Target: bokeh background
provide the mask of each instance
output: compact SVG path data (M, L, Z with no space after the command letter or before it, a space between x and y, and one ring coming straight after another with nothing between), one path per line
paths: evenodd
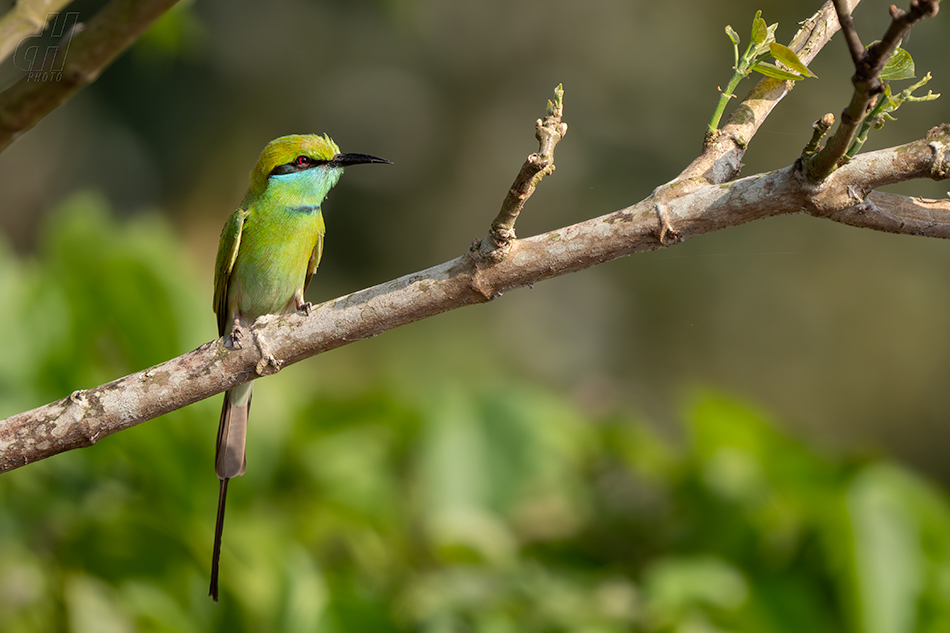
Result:
M950 409L950 247L941 241L874 233L794 214L742 226L547 282L351 345L287 369L256 388L247 475L231 485L219 606L205 597L217 484L212 465L219 399L203 402L77 451L0 476L0 630L7 631L891 631L944 630L950 625L950 462L946 458ZM328 132L344 150L389 157L394 166L351 169L324 205L329 240L308 298L316 303L454 258L483 235L525 156L536 149L532 128L557 83L563 83L569 133L557 148L557 169L532 198L517 227L523 237L626 207L676 175L695 155L733 59L726 24L746 39L758 8L786 42L818 1L483 0L479 2L283 0L272 2L206 0L179 6L85 90L0 154L0 320L5 360L0 366L0 416L10 415L184 353L215 337L210 297L218 231L243 194L250 169L266 141L289 132ZM852 68L838 36L811 66L820 79L802 82L777 108L746 154L744 175L785 166L797 157L818 117L847 104ZM934 92L948 93L947 15L920 24L905 43ZM872 134L868 150L914 140L950 117L950 100L905 105L884 129ZM884 33L888 2L864 0L854 18L866 43ZM947 184L919 181L892 188L903 193L943 198ZM19 77L10 59L0 67L3 86ZM78 2L69 8L87 17L102 3Z

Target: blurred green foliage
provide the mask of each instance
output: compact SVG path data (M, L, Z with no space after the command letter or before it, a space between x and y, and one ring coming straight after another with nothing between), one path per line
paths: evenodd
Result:
M698 393L682 411L683 437L673 441L629 413L584 414L569 398L524 381L457 377L405 390L367 370L347 396L323 392L307 372L285 372L260 384L247 474L233 484L222 559L222 601L216 605L206 597L216 484L212 464L218 401L204 402L104 440L93 448L71 452L0 476L0 628L4 633L261 631L590 632L634 631L696 633L732 631L901 633L950 629L950 506L943 492L910 471L882 460L840 459L793 440L752 407L715 393ZM24 261L0 247L0 299L6 361L0 365L0 415L10 414L180 353L213 335L212 314L168 227L155 215L118 223L100 197L82 194L67 201L46 226L37 258Z

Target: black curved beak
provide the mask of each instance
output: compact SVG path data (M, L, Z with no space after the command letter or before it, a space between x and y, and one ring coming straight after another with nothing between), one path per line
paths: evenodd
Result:
M392 164L392 161L371 155L355 153L340 153L333 157L328 163L328 165L342 167L351 165L376 163L385 164Z

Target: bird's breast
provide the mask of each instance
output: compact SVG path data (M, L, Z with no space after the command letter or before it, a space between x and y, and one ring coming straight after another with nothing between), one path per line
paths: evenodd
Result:
M229 300L241 314L252 320L264 314L282 313L291 308L295 293L303 290L310 258L319 241L323 239L323 223L319 206L287 207L278 217L249 217L245 223L238 254L231 276L229 288Z

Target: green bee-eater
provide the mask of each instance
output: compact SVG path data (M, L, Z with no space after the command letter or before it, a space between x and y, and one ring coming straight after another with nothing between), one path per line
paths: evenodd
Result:
M291 135L275 139L265 147L250 176L250 186L239 208L230 216L223 229L216 259L213 307L217 317L219 337L229 333L232 346L240 346L241 328L248 326L261 315L290 313L301 309L309 313L310 305L304 301L304 293L321 259L325 229L321 206L329 190L337 183L345 166L369 163L387 163L391 161L368 155L341 153L337 145L326 135ZM221 413L216 447L215 470L220 482L209 596L218 601L218 569L228 480L246 472L245 440L253 383L248 382L226 391Z

